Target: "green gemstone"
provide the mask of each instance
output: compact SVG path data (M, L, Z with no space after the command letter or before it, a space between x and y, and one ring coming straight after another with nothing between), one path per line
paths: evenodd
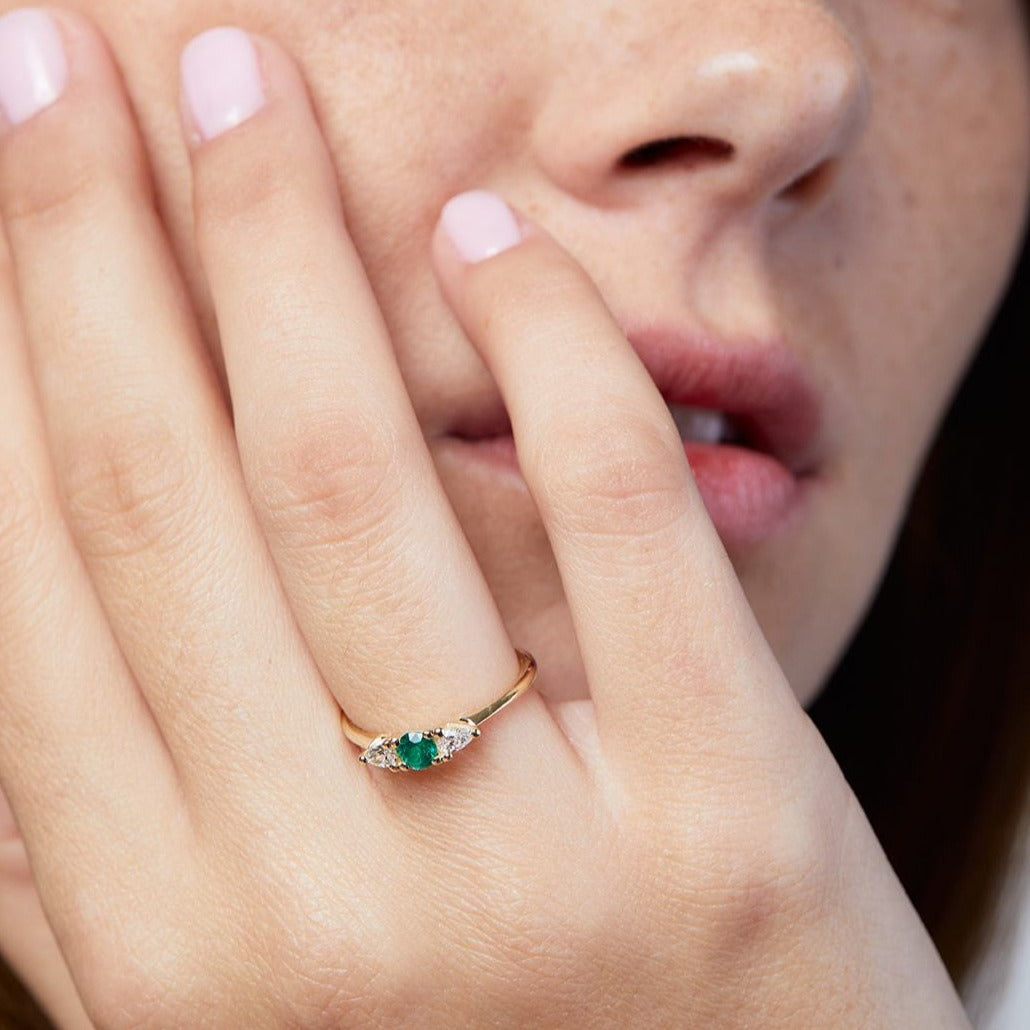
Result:
M397 754L408 768L415 770L423 769L429 767L437 754L437 746L435 740L431 737L418 732L408 732L399 738L396 748Z

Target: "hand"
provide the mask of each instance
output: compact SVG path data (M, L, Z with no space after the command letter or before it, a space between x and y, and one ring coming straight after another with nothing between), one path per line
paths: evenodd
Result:
M217 314L233 409L230 417L153 205L142 147L115 68L98 34L78 16L59 15L71 71L62 97L35 117L7 129L0 150L0 200L12 254L25 350L10 335L0 351L0 633L0 776L22 832L43 907L86 1011L99 1027L601 1026L965 1026L955 993L842 776L776 665L704 509L667 408L584 271L543 229L519 219L516 244L484 261L464 261L443 223L433 233L432 256L443 293L496 379L512 418L520 462L561 569L597 716L589 724L563 728L534 691L488 725L481 742L432 772L395 775L363 767L340 735L339 708L369 728L433 725L495 698L516 675L512 644L437 478L359 256L345 230L334 172L295 65L270 40L256 39L264 83L238 95L231 132L215 107L186 121L194 167L196 237ZM191 51L195 71L218 38L220 67L250 68L240 35L223 35ZM19 928L2 926L3 950L17 952ZM448 222L471 245L457 205Z

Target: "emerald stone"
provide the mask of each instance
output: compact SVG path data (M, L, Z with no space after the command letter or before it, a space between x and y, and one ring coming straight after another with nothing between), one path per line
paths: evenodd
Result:
M437 745L433 738L420 732L408 732L399 738L396 748L397 754L408 768L415 770L428 768L437 754Z

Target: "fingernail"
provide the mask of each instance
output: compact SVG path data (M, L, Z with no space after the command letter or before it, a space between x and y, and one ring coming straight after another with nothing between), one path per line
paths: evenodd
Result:
M477 263L513 247L522 240L522 232L511 208L496 194L483 190L474 190L457 195L447 202L441 214L441 224L462 259L470 263Z
M0 17L0 105L7 121L15 125L22 123L58 99L67 83L68 67L61 35L52 17L46 11L24 7Z
M209 30L195 37L184 49L181 59L181 73L183 92L194 124L204 140L210 140L247 120L264 105L265 97L257 53L249 35L239 28L221 27Z

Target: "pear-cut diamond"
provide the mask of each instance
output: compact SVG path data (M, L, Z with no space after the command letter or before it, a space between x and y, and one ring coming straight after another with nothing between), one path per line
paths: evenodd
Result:
M468 722L448 723L440 729L438 734L439 750L444 757L449 758L458 751L466 747L480 732L476 726Z
M395 742L383 735L373 740L363 753L359 756L360 760L371 766L382 768L399 768L404 765L397 753Z

